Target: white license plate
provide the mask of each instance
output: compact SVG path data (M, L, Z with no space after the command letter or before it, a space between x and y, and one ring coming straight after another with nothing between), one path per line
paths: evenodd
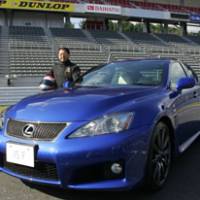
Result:
M9 142L7 143L6 144L6 161L8 162L17 164L32 167L34 167L34 146L29 145L25 145L19 144Z

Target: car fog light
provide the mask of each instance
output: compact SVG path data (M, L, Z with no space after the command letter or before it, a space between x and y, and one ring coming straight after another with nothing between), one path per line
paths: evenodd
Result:
M115 163L111 165L111 170L114 174L118 174L122 173L123 169L123 168L119 163Z

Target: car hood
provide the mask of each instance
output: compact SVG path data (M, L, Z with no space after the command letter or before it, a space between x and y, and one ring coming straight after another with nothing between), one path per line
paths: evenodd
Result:
M82 121L91 120L110 112L111 111L119 111L121 106L129 103L133 104L137 98L145 97L153 94L159 90L158 88L137 88L139 87L131 88L90 88L84 87L82 88L78 88L66 90L61 89L51 92L45 92L32 96L26 98L21 101L10 109L7 113L8 117L16 120L31 121L56 122L71 121Z

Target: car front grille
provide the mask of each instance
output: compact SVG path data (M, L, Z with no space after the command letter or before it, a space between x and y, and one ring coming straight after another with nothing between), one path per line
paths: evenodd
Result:
M11 136L27 139L46 140L51 140L55 138L64 128L68 126L68 123L51 123L33 122L28 122L18 121L10 119L7 124L7 134ZM25 129L29 126L33 127L29 130L28 135L25 131ZM32 134L29 134L30 133Z
M56 165L54 164L50 164L46 163L38 162L35 163L35 167L33 168L21 165L19 165L7 162L4 159L3 167L8 170L19 175L26 176L29 178L35 178L49 180L57 181L58 179L57 171L56 169Z

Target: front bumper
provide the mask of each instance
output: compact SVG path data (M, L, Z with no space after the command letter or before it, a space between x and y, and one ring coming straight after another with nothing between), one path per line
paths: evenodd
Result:
M123 133L98 136L85 138L71 139L59 139L50 142L26 140L21 139L8 136L0 132L0 170L8 174L27 181L58 186L63 188L67 188L83 190L120 190L129 189L136 185L143 179L145 168L149 138L151 128L149 125L135 130L130 130ZM16 142L16 143L36 145L38 149L36 153L35 163L37 163L35 169L23 166L13 164L5 162L6 142ZM123 168L122 174L118 175L112 173L111 169L111 165L117 162L122 164Z

